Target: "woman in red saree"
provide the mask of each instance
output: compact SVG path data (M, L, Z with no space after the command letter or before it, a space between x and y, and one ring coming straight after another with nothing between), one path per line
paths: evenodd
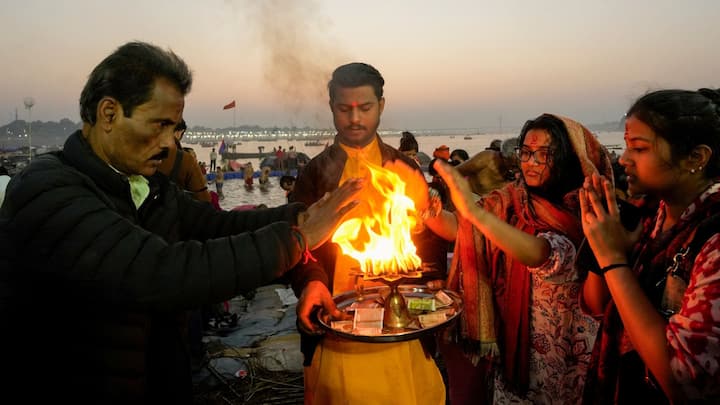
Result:
M576 403L580 400L591 349L598 323L581 311L579 296L585 272L577 266L576 253L583 238L576 191L583 185L584 176L599 172L612 178L611 164L607 152L587 129L573 120L547 114L527 122L520 135L518 153L522 175L520 179L486 195L476 202L466 181L449 165L438 165L437 169L448 184L457 210L456 215L445 211L425 223L439 235L457 242L447 286L463 293L465 308L456 344L448 348L464 351L465 357L450 354L446 359L452 403L482 403L490 400L482 391L493 389L479 381L467 381L461 376L468 371L476 372L489 357L499 357L499 363L494 388L494 402Z

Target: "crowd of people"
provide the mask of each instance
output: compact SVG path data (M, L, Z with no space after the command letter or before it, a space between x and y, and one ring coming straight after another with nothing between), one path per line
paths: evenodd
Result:
M439 144L433 152L427 180L419 164L417 139L405 131L397 149L377 134L386 103L383 75L372 65L356 62L338 66L327 84L330 109L337 133L333 143L309 161L297 177L286 175L279 179L289 204L221 210L216 200L223 197L223 170L213 149L210 169L216 172L212 193L194 154L182 148L184 102L193 82L187 63L174 53L140 41L121 45L93 69L79 97L83 128L70 135L61 151L40 156L8 183L0 172L5 196L0 209L0 318L4 325L1 347L7 395L32 400L66 400L76 403L191 403L192 356L200 350L204 312L230 298L276 280L290 284L298 297L297 322L304 356L305 404L336 404L635 403L715 403L720 400L720 175L720 92L713 89L652 91L638 98L626 112L624 153L613 157L584 125L557 112L530 118L515 138L495 141L474 155ZM344 319L332 296L355 289L355 261L329 239L342 220L367 217L380 196L367 180L371 165L384 167L404 181L418 214L412 237L421 261L422 281L437 282L462 296L464 308L458 322L422 339L375 344L323 333L314 315L319 308L333 319ZM61 369L38 390L27 377L42 361ZM41 329L53 329L52 345L63 349L49 353ZM265 186L269 180L265 171L258 184Z

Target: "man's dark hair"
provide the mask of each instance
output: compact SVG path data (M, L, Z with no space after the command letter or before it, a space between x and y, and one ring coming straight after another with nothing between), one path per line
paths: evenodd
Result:
M4 166L0 166L0 175L8 175L9 177L9 173L8 171Z
M181 119L178 123L175 128L175 132L179 131L183 131L187 130L187 125L185 120L183 119Z
M408 131L404 131L401 138L400 143L398 150L402 152L414 150L415 152L419 151L419 147L416 139L412 133Z
M377 69L368 64L356 62L340 66L333 72L331 80L328 83L329 96L331 102L335 100L336 92L338 88L353 88L367 85L371 85L378 100L383 97L383 93L384 79Z
M183 60L170 50L166 51L152 44L141 42L130 42L120 47L96 66L91 73L80 96L80 112L83 122L93 125L96 123L96 113L97 105L103 97L112 97L120 103L126 117L131 117L134 108L150 100L157 78L164 78L175 84L183 96L189 92L192 84L192 75L188 67Z
M467 151L463 149L456 149L452 151L450 155L452 160L453 155L454 156L457 156L464 160L462 161L466 161L469 159L469 155Z
M296 180L297 179L293 176L287 175L283 175L280 179L280 183L281 185L286 184L290 184L295 182Z

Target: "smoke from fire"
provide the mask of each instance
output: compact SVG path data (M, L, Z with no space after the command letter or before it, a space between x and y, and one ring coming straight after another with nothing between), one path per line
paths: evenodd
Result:
M332 26L332 21L321 15L316 1L311 0L295 1L273 0L227 0L240 18L239 23L247 24L257 36L258 47L262 57L265 83L278 95L278 101L286 108L289 115L288 119L297 122L302 117L310 117L311 123L303 119L305 125L316 127L325 127L332 121L328 105L327 83L333 70L339 65L349 61L337 47L332 45L332 41L327 32L327 27Z

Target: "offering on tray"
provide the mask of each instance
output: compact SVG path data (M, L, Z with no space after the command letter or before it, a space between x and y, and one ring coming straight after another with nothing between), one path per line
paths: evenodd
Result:
M406 299L407 303L408 309L412 311L435 311L436 307L435 299L431 297L410 297Z
M332 321L331 324L332 329L335 330L347 333L351 333L353 329L353 326L354 322L349 320L345 320L347 321Z
M436 325L444 323L447 319L446 313L442 312L433 312L431 313L418 315L418 319L423 328L427 328Z
M381 306L380 308L357 308L355 311L353 323L353 332L364 335L377 335L382 334L384 310Z
M435 292L434 296L436 300L440 302L442 304L438 307L443 307L452 305L453 304L453 300L448 294L441 290L440 290L436 292Z
M354 290L332 297L339 310L354 317L347 320L331 320L328 314L321 309L318 314L318 321L325 330L343 338L371 343L394 342L415 339L444 327L456 319L463 309L461 296L451 290L433 290L423 285L404 284L397 287L404 298L402 305L408 312L409 322L401 327L392 326L386 318L387 312L386 304L389 299L390 289L386 286L372 286L364 288L361 292Z

